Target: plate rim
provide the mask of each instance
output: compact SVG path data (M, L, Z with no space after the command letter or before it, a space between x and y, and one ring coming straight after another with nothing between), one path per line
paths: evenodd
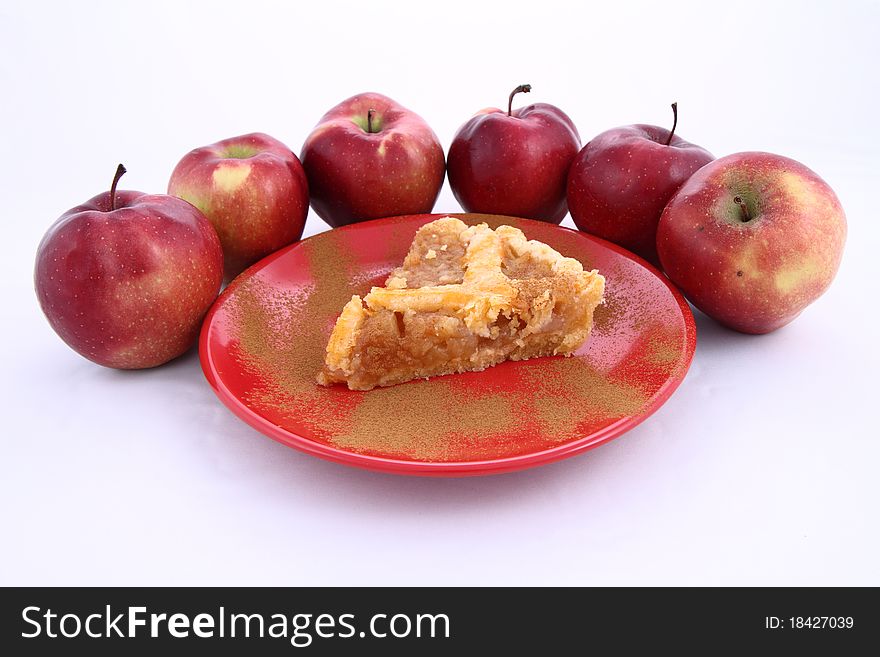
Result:
M627 258L646 269L667 287L678 305L685 325L684 360L680 375L667 379L652 400L638 416L622 418L599 431L540 451L498 458L473 461L415 461L364 454L317 442L282 428L250 409L225 385L210 356L210 338L215 316L240 280L254 275L277 259L298 248L303 244L330 231L323 231L282 248L250 266L228 285L210 307L203 321L198 340L199 358L203 374L222 403L240 419L262 434L286 446L325 460L369 470L402 475L451 477L491 475L517 471L551 463L594 449L630 431L651 416L665 404L686 377L692 363L696 348L696 324L690 307L683 295L660 270L642 258L613 243L585 232L556 224L555 229L567 231ZM430 213L392 216L342 226L331 231L356 230L367 224L400 222L412 218L427 219L445 217L469 218L475 216L513 219L519 222L542 224L546 228L549 223L514 216L477 213Z

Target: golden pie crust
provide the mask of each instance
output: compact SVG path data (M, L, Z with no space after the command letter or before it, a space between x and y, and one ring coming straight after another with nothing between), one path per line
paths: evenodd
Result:
M345 305L329 338L323 370L317 376L322 386L342 382L354 390L365 390L443 374L481 370L504 361L554 355L569 355L587 340L592 326L594 309L602 300L605 279L596 271L585 271L579 261L563 256L542 242L527 240L521 230L505 225L493 230L484 224L469 227L458 219L447 216L420 227L402 265L390 273L384 287L375 287L363 298L355 296Z

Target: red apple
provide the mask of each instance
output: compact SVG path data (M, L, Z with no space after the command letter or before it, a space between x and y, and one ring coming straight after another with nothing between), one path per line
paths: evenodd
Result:
M569 172L567 198L573 221L580 229L618 244L657 265L656 232L661 213L671 197L693 173L714 159L708 151L682 139L674 133L677 122L677 104L673 103L674 122L672 130L650 125L630 125L606 131L593 138L578 154Z
M656 244L664 270L695 306L724 325L746 333L767 333L787 324L828 288L840 264L846 235L846 217L834 192L817 174L794 160L768 153L748 152L722 157L697 171L670 200L660 220Z
M580 137L571 119L560 109L550 104L538 103L514 110L511 103L517 93L531 91L531 85L520 85L509 95L507 112L492 107L482 110L460 127L455 136L448 154L449 180L453 193L465 211L518 216L559 224L568 211L566 201L566 177L572 161L580 148Z
M253 133L221 141L211 145L195 149L182 158L172 173L167 192L190 202L204 213L216 230L223 248L226 280L230 279L261 258L301 238L308 212L308 186L303 169L296 155L280 141L261 133Z
M119 177L126 171L120 164L110 190L63 214L47 233L38 247L35 270L35 286L39 302L54 331L74 350L98 364L119 369L140 369L160 365L182 354L193 344L205 313L218 294L222 280L222 252L215 230L197 208L176 197L115 190Z
M364 220L396 215L430 213L442 186L445 174L444 154L436 135L421 117L387 97L376 93L362 93L341 102L326 113L305 141L301 154L311 193L311 204L316 213L330 225L336 227Z

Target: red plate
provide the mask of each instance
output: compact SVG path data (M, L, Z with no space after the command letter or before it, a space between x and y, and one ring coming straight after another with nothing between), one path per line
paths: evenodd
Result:
M586 234L542 222L508 217L462 214L457 216L467 223L510 224L606 276L606 303L596 310L594 331L586 344L570 358L554 357L503 363L483 372L444 376L365 392L350 391L341 385L329 389L315 384L329 334L339 312L353 294L364 294L374 285L382 285L388 272L402 262L417 228L441 215L417 215L376 220L329 231L299 242L262 260L237 278L218 299L206 318L200 338L200 358L205 375L224 404L247 423L273 439L313 455L354 466L402 474L452 476L491 474L522 469L578 454L623 434L658 409L684 378L695 349L696 334L693 317L683 297L654 268L619 247Z

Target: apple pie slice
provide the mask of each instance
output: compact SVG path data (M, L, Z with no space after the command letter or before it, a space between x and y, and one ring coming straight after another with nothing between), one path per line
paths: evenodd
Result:
M484 224L469 227L457 218L444 217L419 228L403 265L391 272L383 288L375 287L362 299L356 295L345 305L329 339L324 368L317 377L323 386L344 381L352 390L365 390L443 374L481 370L501 362L558 354L569 355L589 337L595 307L602 301L604 278L595 271L585 271L579 261L563 256L542 242L527 240L521 230L505 225L493 230Z

